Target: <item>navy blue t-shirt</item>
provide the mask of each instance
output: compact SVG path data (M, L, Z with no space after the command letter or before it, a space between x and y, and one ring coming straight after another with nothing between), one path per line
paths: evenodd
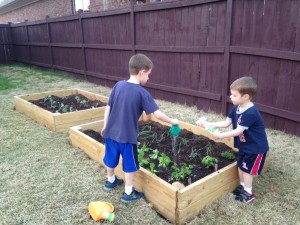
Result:
M254 105L244 111L238 112L239 106L234 106L228 116L232 121L233 129L240 127L244 130L242 134L238 136L234 137L234 147L238 148L242 152L253 154L266 153L269 149L269 148L263 120L257 108Z
M108 120L104 134L104 138L109 138L114 140L120 143L128 143L137 144L138 130L138 121L143 111L147 114L151 114L159 109L157 105L152 97L148 91L138 84L130 83L126 81L119 81L114 87L111 94L109 98L108 104L110 107L110 112Z

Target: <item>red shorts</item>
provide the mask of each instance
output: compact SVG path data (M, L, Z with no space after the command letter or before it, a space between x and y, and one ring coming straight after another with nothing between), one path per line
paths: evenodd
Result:
M239 169L251 175L260 175L264 165L267 153L251 154L240 152L239 152L237 161L237 165Z

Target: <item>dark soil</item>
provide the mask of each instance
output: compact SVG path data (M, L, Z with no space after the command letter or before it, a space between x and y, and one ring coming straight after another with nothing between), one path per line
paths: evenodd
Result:
M32 100L28 101L40 107L53 113L65 113L82 110L100 107L102 107L106 105L107 104L97 100L92 101L88 99L84 96L80 94L66 96L64 97L60 97L52 95L46 96L45 98L37 100Z
M169 132L169 128L167 127L151 121L139 122L139 135L138 139L139 143L138 149L150 148L149 152L145 152L144 159L150 159L150 163L156 164L154 168L157 172L155 174L167 182L172 183L175 181L179 181L186 185L194 182L214 172L215 170L214 166L207 168L202 163L203 158L208 155L218 159L217 168L220 169L234 162L236 159L230 160L221 156L221 153L225 151L230 151L236 156L235 152L225 144L215 142L203 136L194 134L186 130L182 130L180 134L177 138L177 145L176 150L179 151L176 155L172 150L172 141ZM159 163L158 159L151 159L154 149L159 149L159 157L163 152L173 161L166 167L158 166ZM190 165L192 165L191 174L180 178L181 179L175 179L171 175L174 171L173 167L176 162L177 168L181 169ZM88 130L83 132L98 141L103 143L104 141L100 134L92 130ZM144 168L149 170L149 165L140 165Z

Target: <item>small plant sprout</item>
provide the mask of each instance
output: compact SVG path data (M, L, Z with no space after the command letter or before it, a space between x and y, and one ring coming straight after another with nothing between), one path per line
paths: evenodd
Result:
M202 159L202 164L205 166L207 167L205 168L214 167L218 162L219 161L215 158L208 155L206 156Z
M50 101L51 97L52 99L51 95L48 95L43 98L44 103L48 101Z
M182 163L181 167L180 169L176 163L174 163L173 167L172 165L173 173L172 171L171 176L173 179L178 181L183 180L187 178L191 175L193 167L195 166L191 165L187 165L186 163Z
M207 147L206 146L207 155L209 155L209 154L213 149L213 141L209 141Z
M222 157L227 159L231 160L235 159L235 156L232 152L228 151L223 151L221 154Z
M151 149L147 147L146 143L144 143L142 147L143 148L138 148L138 160L141 166L147 165L151 162L148 162L151 160L148 158L144 158L145 154L145 152L149 152Z
M84 105L87 103L87 100L83 99L79 102L79 104Z
M192 148L191 152L189 156L189 158L194 159L198 156L198 150L193 148Z
M80 103L81 99L79 96L75 96L75 99L77 103Z
M150 156L151 159L157 159L158 158L159 150L155 149L154 151L153 149L153 152Z
M170 166L168 165L172 162L170 158L165 153L161 153L163 154L159 157L158 156L159 164L158 166L161 167L165 167Z
M144 166L149 164L149 159L144 157L145 153L144 151L138 151L138 160L140 164L140 166Z
M159 171L155 170L155 164L154 163L150 163L149 166L149 171L154 174L158 172Z

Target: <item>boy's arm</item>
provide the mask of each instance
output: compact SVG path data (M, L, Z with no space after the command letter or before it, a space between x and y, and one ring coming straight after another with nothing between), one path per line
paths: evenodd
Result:
M204 121L201 117L197 122L196 120L196 124L203 128L205 128L205 124L209 124L207 125L212 126L216 128L225 128L232 124L232 123L230 119L226 119L225 121L211 122L207 122L205 118Z
M157 110L153 113L156 118L160 120L168 123L173 125L177 125L179 123L178 119L174 119L169 117L165 114L159 110Z
M110 111L110 106L108 105L106 105L104 114L104 118L103 127L101 131L101 136L103 136L104 131L106 127Z
M215 139L220 139L225 138L238 136L243 133L244 129L243 129L239 127L236 128L236 129L229 131L221 133L216 133L212 134Z
M226 128L230 125L232 124L231 120L228 119L224 121L214 122L211 123L212 126L218 128Z

